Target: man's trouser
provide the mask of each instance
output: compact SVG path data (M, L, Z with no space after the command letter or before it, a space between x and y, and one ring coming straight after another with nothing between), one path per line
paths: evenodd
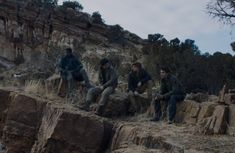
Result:
M61 78L58 89L58 95L62 97L64 97L68 94L72 92L72 91L75 87L75 83L71 73L69 72L67 76L65 77L67 78L61 77Z
M111 94L114 92L114 88L112 87L108 87L103 90L98 87L95 87L90 89L89 88L86 99L86 104L85 104L88 109L92 101L94 101L100 94L101 96L99 101L99 105L97 111L97 112L101 114L104 110L107 104L110 93Z
M82 77L85 82L85 84L88 90L89 89L93 86L90 84L90 82L88 76L85 70L85 69L82 68L79 72L80 73Z
M176 113L176 106L177 102L183 101L185 97L184 95L171 95L170 98L164 101L156 100L154 101L155 117L157 119L162 119L160 118L164 117L164 111L165 113L167 109L168 115L167 113L168 119L169 121L173 121L174 118ZM162 113L163 111L163 115Z

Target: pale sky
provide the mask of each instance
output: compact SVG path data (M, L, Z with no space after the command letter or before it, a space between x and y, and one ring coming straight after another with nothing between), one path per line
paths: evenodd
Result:
M198 46L202 53L208 52L211 53L218 51L225 53L229 53L234 54L230 46L230 42L235 41L234 32L232 32L232 27L217 22L217 20L211 18L206 12L206 5L209 0L139 0L78 0L83 5L84 9L83 11L91 14L96 11L99 11L106 24L110 25L119 24L125 29L138 35L142 38L147 38L148 34L160 33L168 40L178 37L182 41L189 38L195 40L195 44ZM59 0L60 4L63 0Z

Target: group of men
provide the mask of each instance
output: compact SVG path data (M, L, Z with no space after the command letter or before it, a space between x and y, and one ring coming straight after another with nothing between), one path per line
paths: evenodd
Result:
M160 92L153 94L152 91L153 84L153 80L149 73L143 68L141 63L137 62L132 64L131 72L128 75L128 89L127 91L130 96L136 96L145 92L146 91L149 100L153 101L154 108L155 114L151 121L158 121L164 119L167 115L169 124L173 123L176 112L176 103L183 100L185 96L183 89L181 84L176 77L171 74L168 67L161 67L160 72L161 81L160 84ZM63 57L61 59L58 66L62 80L68 84L68 90L74 85L74 80L83 81L87 90L86 100L84 104L79 107L84 110L89 111L90 105L93 102L100 96L98 104L99 104L95 114L102 115L104 111L108 101L109 95L113 94L118 84L118 76L116 71L107 58L100 59L99 67L99 86L93 86L90 82L87 74L78 58L73 54L71 48L66 48L66 55ZM168 112L166 115L166 110Z

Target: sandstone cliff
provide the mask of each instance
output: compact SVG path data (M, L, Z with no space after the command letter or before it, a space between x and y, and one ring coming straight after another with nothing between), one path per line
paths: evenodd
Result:
M186 101L178 105L177 124L173 125L169 125L164 122L148 122L149 118L142 114L134 117L128 117L125 113L125 109L119 109L117 108L129 107L122 104L125 103L119 94L113 95L110 99L108 107L113 109L106 109L106 115L110 118L103 118L95 115L91 112L85 112L78 109L73 105L64 103L64 101L57 100L52 101L33 96L20 91L16 92L9 89L0 89L0 132L1 136L0 141L5 147L5 153L131 153L135 152L142 153L181 153L185 152L190 153L210 153L221 152L228 153L233 152L235 140L234 133L234 125L235 121L233 118L234 111L233 104L230 104L229 125L229 129L225 128L221 123L223 115L219 115L225 111L218 111L228 107L212 102L204 102L200 103L193 101ZM208 127L208 132L217 134L225 131L232 136L222 135L218 136L214 135L208 136L198 133L197 125L200 125L200 122L211 117L216 117L215 124ZM122 111L122 113L117 115L117 110Z
M20 73L35 71L42 73L48 77L52 72L54 68L54 65L58 59L63 53L63 49L67 47L72 47L75 52L83 61L86 68L90 75L92 76L92 72L99 59L103 56L107 56L111 58L114 63L118 66L122 63L123 68L120 68L120 73L126 70L126 65L128 68L128 63L141 57L141 51L144 41L136 35L124 30L119 26L109 26L104 24L100 25L92 22L90 15L86 13L74 11L73 9L58 7L45 7L38 5L32 0L17 1L15 0L0 0L0 56L12 62L12 64L22 64L25 66L16 67ZM4 68L10 68L6 64L6 60L0 60L0 65Z

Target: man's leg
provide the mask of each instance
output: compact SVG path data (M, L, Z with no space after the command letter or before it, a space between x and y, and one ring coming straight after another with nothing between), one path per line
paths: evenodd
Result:
M109 95L113 93L114 91L113 87L109 87L105 88L101 95L101 97L99 101L99 105L96 112L97 115L101 115L103 112L105 108L108 101Z
M159 103L161 103L161 111L162 113L161 120L167 119L167 114L168 110L167 112L168 105L168 101L170 100L163 100Z
M80 73L82 76L85 82L86 87L88 88L86 89L90 89L92 86L90 83L88 76L85 70L85 69L82 68L80 71Z
M58 93L57 91L58 95L59 96L64 98L66 95L67 81L61 78L60 81L58 89Z
M67 81L66 80L67 84L67 96L69 97L72 93L74 89L73 86L74 88L74 81L72 80L74 80L71 72L68 72L66 77Z
M87 93L85 104L81 107L81 109L88 110L89 110L90 105L92 102L102 91L100 88L96 87L92 88L90 88Z
M154 108L154 112L155 110L154 115L154 117L150 120L153 121L159 121L162 115L161 109L161 105L160 100L155 100L154 102L153 100Z
M175 117L177 107L176 109L176 103L183 100L184 98L184 96L182 95L172 95L170 98L169 102L168 100L168 106L169 104L168 108L169 106L168 111L168 123L172 123Z
M152 100L152 93L153 81L151 80L150 79L147 83L147 94L149 99Z
M131 114L135 114L137 110L136 102L135 98L134 93L133 91L129 91L128 93L128 96L130 100L131 105L130 103L130 107L131 106L129 109L129 111Z

